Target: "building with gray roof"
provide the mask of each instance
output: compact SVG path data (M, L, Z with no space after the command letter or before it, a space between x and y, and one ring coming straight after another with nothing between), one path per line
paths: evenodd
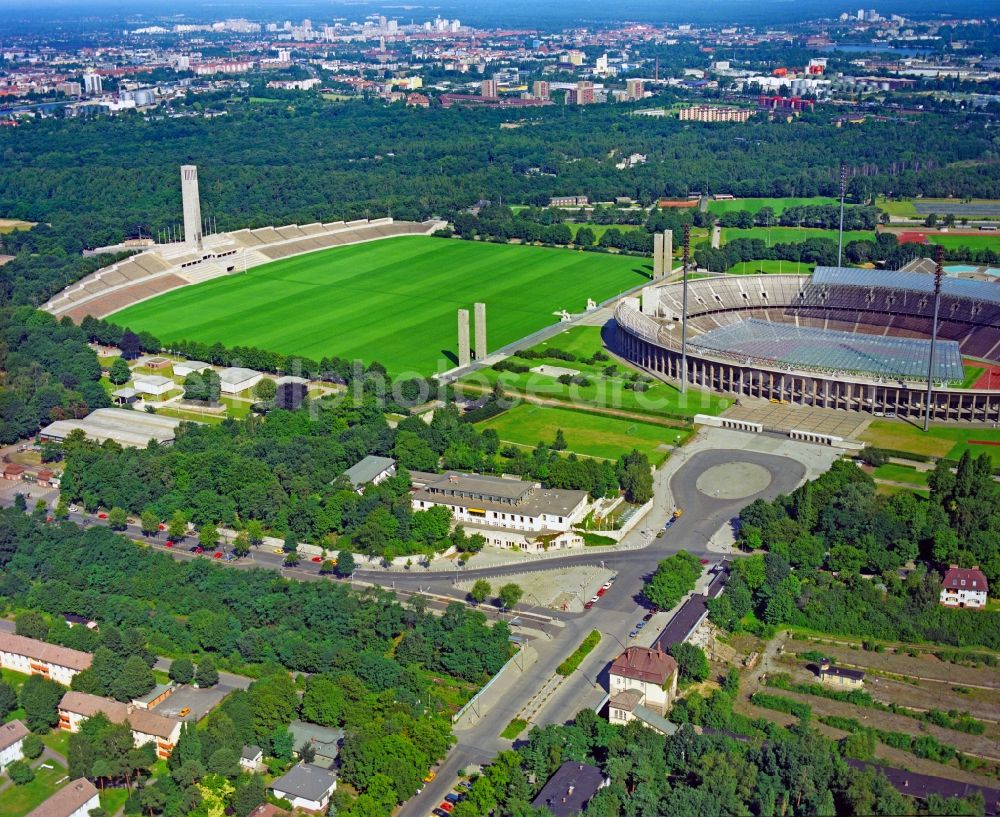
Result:
M301 808L313 811L326 811L331 796L336 787L336 774L317 765L298 763L283 775L272 782L269 787L276 797L287 800L296 808Z
M126 409L103 408L96 410L83 419L73 419L59 420L42 429L38 435L44 441L61 442L75 430L81 430L87 438L99 443L111 440L123 446L136 447L146 447L152 439L161 444L171 444L182 421L174 418Z
M396 463L394 459L380 456L368 455L345 471L344 474L358 493L362 493L366 485L371 484L376 485L396 474Z

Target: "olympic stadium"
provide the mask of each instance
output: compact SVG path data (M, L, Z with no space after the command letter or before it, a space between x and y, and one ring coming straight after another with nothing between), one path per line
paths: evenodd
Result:
M812 276L784 275L707 276L688 281L687 382L707 390L815 407L858 411L883 416L922 418L926 409L928 364L935 302L933 276L924 272L818 267ZM1000 421L1000 390L962 388L964 377L963 357L983 361L984 366L1000 362L1000 287L995 283L948 277L942 283L932 380L931 417L936 420L991 422ZM667 379L680 380L683 284L678 282L646 287L639 296L622 299L615 312L618 351L628 360Z

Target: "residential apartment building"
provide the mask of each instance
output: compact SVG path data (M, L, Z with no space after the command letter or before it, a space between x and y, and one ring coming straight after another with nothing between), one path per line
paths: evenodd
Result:
M26 815L26 817L88 817L91 810L100 808L99 792L95 785L85 778L79 778L66 785Z
M23 740L30 732L20 720L13 720L0 726L0 772L4 769L7 765L24 757L23 750Z
M0 667L30 675L40 675L68 686L76 674L90 667L92 660L91 654L8 633L0 633Z
M164 759L169 758L180 736L181 722L131 705L83 692L69 691L63 697L58 708L60 728L70 732L77 732L84 721L99 713L115 724L127 723L132 731L135 747L151 743L155 745L157 757Z
M676 698L678 673L675 659L658 647L650 648L634 646L627 648L612 664L609 674L610 699L608 713L609 723L624 724L638 719L648 727L665 734L671 734L677 728L664 718Z
M983 572L976 566L968 569L960 568L956 565L950 565L943 578L940 596L940 603L949 607L974 608L984 608L987 602L989 589L987 580Z
M728 106L702 105L696 105L680 109L679 117L682 121L713 122L746 122L754 113L751 109Z
M591 105L595 103L595 92L594 83L589 81L582 80L577 82L576 92L576 96L575 100L577 105Z

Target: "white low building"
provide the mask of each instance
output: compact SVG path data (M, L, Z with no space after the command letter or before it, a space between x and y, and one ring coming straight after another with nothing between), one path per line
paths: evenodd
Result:
M0 632L0 667L29 675L40 675L68 686L77 673L89 668L92 662L92 654L5 632Z
M336 787L336 777L333 772L316 765L299 763L271 783L269 788L277 798L288 800L294 808L300 808L316 812L325 812L332 794Z
M985 608L988 598L988 582L984 574L978 566L968 569L960 568L956 565L950 565L943 578L939 601L944 605L952 607L969 608Z
M609 692L608 717L610 723L620 725L639 719L644 725L665 734L672 733L676 728L664 718L676 698L677 691L678 669L674 658L660 649L634 646L628 648L612 663L609 673Z
M585 514L588 504L587 492L578 490L544 489L540 484L519 479L467 474L452 471L441 475L426 475L426 481L413 493L412 506L415 511L437 506L446 506L451 510L454 518L458 523L537 533L569 531Z
M174 381L170 378L158 375L142 375L135 378L133 384L135 391L141 394L156 396L161 396L167 393L176 387Z
M173 364L173 373L177 376L182 377L186 377L194 373L200 373L211 368L210 364L200 361L194 361L192 360Z
M23 759L23 740L30 733L27 728L19 719L0 725L0 772L11 762Z
M255 370L239 367L230 367L219 372L221 392L225 394L237 394L252 388L263 378L263 374Z

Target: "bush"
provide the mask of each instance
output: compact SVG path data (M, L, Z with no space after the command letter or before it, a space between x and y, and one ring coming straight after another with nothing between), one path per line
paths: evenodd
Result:
M880 448L865 448L859 455L859 459L866 464L873 467L878 467L884 465L888 462L889 458L888 454Z
M24 738L22 746L22 751L27 758L33 760L39 757L44 750L44 744L41 737L35 734L29 734Z
M573 653L557 667L556 672L560 675L565 677L570 675L577 669L584 659L597 645L601 639L601 635L599 631L593 630Z
M11 780L16 785L24 785L32 782L35 778L35 772L28 763L22 760L18 760L9 764L6 768L7 773Z

